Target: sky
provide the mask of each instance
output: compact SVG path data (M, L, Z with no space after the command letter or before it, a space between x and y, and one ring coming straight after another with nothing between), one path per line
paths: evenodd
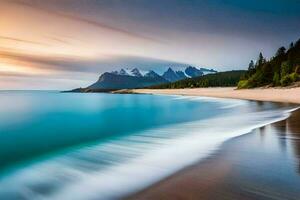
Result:
M161 72L170 66L178 69L188 65L212 68L222 71L237 69L246 69L251 58L255 60L260 51L267 57L272 56L280 46L286 45L300 38L300 0L0 0L0 89L48 89L61 90L87 86L97 80L101 73L122 68L130 68L137 67L143 70L154 70Z

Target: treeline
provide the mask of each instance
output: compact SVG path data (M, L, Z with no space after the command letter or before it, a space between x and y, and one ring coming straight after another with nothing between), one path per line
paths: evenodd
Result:
M263 57L261 52L255 64L253 60L250 62L248 70L238 83L238 88L251 88L265 86L267 85L272 86L287 86L295 82L300 80L300 39L295 43L290 43L288 50L284 47L280 47L274 57L269 60Z
M189 88L210 87L224 87L237 86L238 83L242 75L243 76L244 75L246 71L242 70L237 70L239 71L233 71L221 72L213 74L208 74L206 75L193 78L190 78L182 80L176 82L159 85L149 87L147 88L156 89L168 89Z

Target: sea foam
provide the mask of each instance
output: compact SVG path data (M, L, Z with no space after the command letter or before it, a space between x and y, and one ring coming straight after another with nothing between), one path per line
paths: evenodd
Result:
M220 148L225 141L231 138L237 137L250 132L254 129L287 118L292 110L285 108L258 111L248 110L242 113L230 113L222 114L222 109L231 109L244 106L246 101L238 100L223 100L212 98L190 97L184 97L184 99L196 100L203 104L206 101L216 101L220 102L220 115L209 119L166 126L139 132L129 135L76 149L66 154L47 159L24 168L18 171L12 175L1 180L0 185L0 197L12 197L13 193L17 199L18 196L27 199L64 199L68 200L105 199L118 199L145 188L178 171L183 168L196 163L207 157ZM181 100L176 97L174 100Z

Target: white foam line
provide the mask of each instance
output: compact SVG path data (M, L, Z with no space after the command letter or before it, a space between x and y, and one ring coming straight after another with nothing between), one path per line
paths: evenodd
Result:
M49 199L71 199L75 200L88 199L116 199L127 195L135 191L140 190L174 173L179 170L200 160L208 156L213 152L220 147L221 144L227 140L250 132L254 129L279 121L286 119L289 115L286 111L282 116L268 121L237 130L227 130L226 134L220 132L213 134L209 132L202 134L198 134L198 126L193 123L184 125L183 128L177 128L181 131L185 130L189 132L186 136L180 137L170 141L166 146L149 152L143 156L135 159L128 163L114 166L108 170L99 172L91 175L85 175L81 181L64 190L56 196L53 196ZM81 191L84 187L84 192Z
M226 109L235 107L244 105L248 102L246 100L234 99L219 98L211 97L193 96L189 96L171 95L167 95L165 96L170 96L175 97L174 100L189 100L193 101L208 102L213 102L222 104L224 105L220 108L222 109Z
M68 155L61 158L52 159L21 170L13 176L6 182L4 180L0 182L0 193L8 188L21 192L29 199L60 200L112 199L117 199L149 186L187 166L193 164L215 152L224 142L232 138L237 137L250 132L254 129L288 118L292 112L300 108L300 107L287 110L281 110L244 113L241 117L231 114L227 116L220 116L216 118L174 125L170 127L155 129L126 137L124 140L116 141L102 145L82 149L78 150L78 154L83 156L87 155L93 158L99 152L103 154L108 153L117 153L117 156L127 156L130 154L138 155L124 162L116 162L106 168L96 171L91 171L81 170L74 168L72 158ZM62 184L59 190L52 194L46 195L35 193L27 186L33 183L37 183L40 180L50 180ZM64 184L62 183L66 177L72 180ZM135 147L127 141L132 142L136 142ZM142 142L149 142L148 146ZM100 147L103 151L96 151ZM145 136L155 136L151 138Z

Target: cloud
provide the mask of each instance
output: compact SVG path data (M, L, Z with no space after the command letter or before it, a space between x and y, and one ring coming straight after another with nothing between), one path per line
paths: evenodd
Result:
M22 39L11 37L4 36L0 36L0 39L5 40L13 41L15 42L19 42L33 44L38 45L49 46L49 44L39 42L28 40Z
M26 63L31 66L37 69L43 69L59 71L80 72L96 74L99 74L105 71L111 71L115 69L124 68L130 68L137 67L143 70L147 70L151 69L160 72L171 66L175 68L175 69L184 67L188 65L187 63L183 63L167 60L158 59L146 57L133 56L117 55L107 55L106 58L92 59L94 60L77 57L50 56L33 55L6 50L5 50L0 50L0 55L2 59L7 59L13 62L19 62Z
M20 0L9 0L8 2L27 7L34 9L40 10L49 14L61 17L78 22L84 23L98 28L105 29L116 32L131 37L137 38L154 42L159 42L157 39L142 35L132 32L119 28L108 25L107 24L96 21L78 16L73 15L56 11L52 9L46 8L37 4L35 4L31 2Z
M69 45L72 44L68 41L64 39L58 37L50 36L46 36L47 38L55 42L57 42L63 44Z

